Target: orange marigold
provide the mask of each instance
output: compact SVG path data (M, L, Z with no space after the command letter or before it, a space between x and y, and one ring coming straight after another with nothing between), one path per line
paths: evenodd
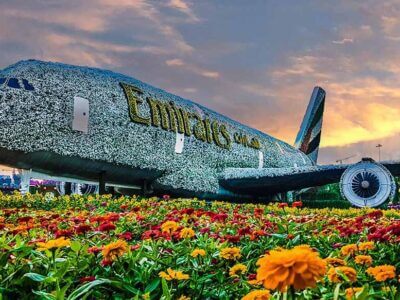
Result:
M243 297L242 296L242 300L269 300L271 296L270 292L267 290L255 290L248 293L248 294Z
M357 255L355 258L355 262L356 264L368 266L372 264L372 257L368 255Z
M304 289L308 287L315 287L317 280L323 277L326 272L326 262L320 258L318 253L312 250L309 246L301 245L289 250L273 250L258 260L257 264L259 267L257 271L257 280L262 281L265 288L274 290L285 291L288 287L292 286L296 289Z
M358 250L358 248L356 244L348 244L350 245L346 245L342 247L340 251L341 251L341 254L345 256L352 255Z
M161 226L161 228L162 232L171 234L177 230L179 226L177 222L173 221L165 221Z
M229 275L232 277L238 277L238 275L243 274L247 271L247 267L243 264L237 264L235 265L229 269Z
M347 288L345 291L346 300L352 300L356 298L357 294L363 291L363 287L353 287L351 288Z
M221 257L227 260L235 260L240 258L241 256L240 249L236 247L226 247L228 248L223 248L220 252L220 257Z
M119 257L126 253L128 249L128 245L126 241L124 240L117 240L117 241L107 244L109 245L104 246L102 250L102 254L104 258L104 260L110 262L115 260Z
M371 250L375 249L375 245L373 241L369 241L371 242L365 242L361 243L358 245L358 249L361 251Z
M191 228L183 228L180 232L180 237L183 238L191 238L195 236L195 231Z
M37 250L39 251L50 250L54 250L60 248L67 247L71 245L71 243L69 239L65 239L65 237L60 237L60 238L52 240L50 240L46 242L38 242L37 245L38 246Z
M191 252L191 256L195 258L198 256L200 256L204 257L206 255L206 251L202 249L196 249Z
M376 281L382 282L388 280L386 279L391 279L395 278L396 274L396 269L394 266L390 265L379 265L381 266L372 267L368 268L366 272L370 275L374 277Z
M330 282L337 283L345 281L355 282L357 278L357 273L355 269L351 267L343 266L338 267L330 268L327 275Z
M176 271L168 267L167 272L162 271L160 272L159 273L159 277L163 278L168 281L175 280L184 280L189 279L189 275L187 274L185 274L181 271Z
M342 259L331 257L327 257L329 258L325 258L325 260L327 264L335 267L340 266L345 266L347 263Z

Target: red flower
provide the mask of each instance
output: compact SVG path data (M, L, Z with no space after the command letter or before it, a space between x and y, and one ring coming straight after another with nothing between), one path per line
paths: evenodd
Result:
M163 194L163 200L169 200L170 198L170 196L165 194L164 196Z
M118 237L127 241L129 241L133 239L133 234L130 232L125 232L123 233L118 235Z
M75 229L76 234L84 234L92 229L91 226L90 226L86 224L82 224L78 226Z
M63 229L61 230L57 230L55 233L55 238L64 237L70 237L74 234L73 233L70 229Z
M99 253L102 249L96 246L94 246L87 249L88 253L91 253L95 255Z
M278 208L281 208L288 207L288 203L279 203L278 206Z
M133 245L130 247L131 251L134 251L140 248L140 244L135 244L137 245Z
M96 278L93 276L88 276L80 278L80 283L90 282L95 280Z
M113 224L109 222L104 223L100 224L99 228L98 229L99 231L103 231L108 232L112 230L116 229L116 226Z
M114 262L103 259L101 263L102 266L104 267L112 265L112 263Z
M302 201L296 201L292 203L292 207L298 208L296 207L302 207L303 205Z

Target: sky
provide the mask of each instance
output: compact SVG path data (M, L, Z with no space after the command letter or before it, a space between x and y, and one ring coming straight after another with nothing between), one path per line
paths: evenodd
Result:
M381 155L383 160L400 159L400 0L329 1L215 0L120 0L29 0L0 0L0 69L21 60L30 58L103 68L126 74L206 106L232 118L287 142L293 144L314 86L319 85L327 91L319 164L333 163L338 159L353 156L348 162L355 162L366 156L378 159L377 143L382 144Z

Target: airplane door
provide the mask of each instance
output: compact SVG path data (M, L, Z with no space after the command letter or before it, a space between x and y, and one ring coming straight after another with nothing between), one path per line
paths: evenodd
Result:
M88 133L89 110L89 101L86 99L76 96L74 98L74 105L73 118L72 129L75 130L85 133Z

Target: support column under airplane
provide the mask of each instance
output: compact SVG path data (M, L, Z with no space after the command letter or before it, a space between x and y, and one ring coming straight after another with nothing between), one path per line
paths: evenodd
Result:
M102 195L107 193L106 188L105 176L105 172L104 171L99 174L99 194Z

